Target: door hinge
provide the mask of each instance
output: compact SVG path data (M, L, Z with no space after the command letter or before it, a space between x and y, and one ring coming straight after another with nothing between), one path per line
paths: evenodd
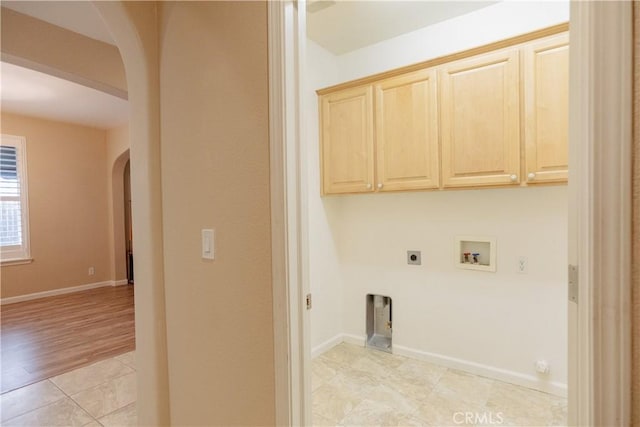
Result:
M312 308L312 296L311 294L307 294L306 297L306 309L309 310Z
M568 265L568 299L574 303L578 303L579 298L579 286L578 267L574 265Z

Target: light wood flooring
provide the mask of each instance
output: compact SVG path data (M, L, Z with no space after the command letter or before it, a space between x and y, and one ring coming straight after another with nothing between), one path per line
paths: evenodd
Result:
M4 305L0 309L0 352L1 356L0 393L4 393L111 357L135 350L134 299L134 285L126 285L115 287L104 287L75 293Z

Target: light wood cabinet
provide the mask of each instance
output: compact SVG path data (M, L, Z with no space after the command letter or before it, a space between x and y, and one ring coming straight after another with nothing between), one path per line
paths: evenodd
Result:
M329 94L320 98L321 119L322 163L322 194L355 193L373 191L374 175L373 118L373 88L369 86L352 88Z
M569 44L568 25L563 24L490 45L413 65L318 91L320 104L322 195L332 194L527 185L567 182L568 171L568 83Z
M564 181L568 178L568 103L569 34L563 34L525 45L524 50L524 94L526 179L528 184Z
M441 91L442 173L444 187L462 187L511 184L518 184L520 179L520 126L519 51L515 48L483 54L444 65L440 70Z
M383 80L375 85L376 187L377 191L393 191L431 189L439 187L438 131L437 90L436 73L434 69L426 69Z

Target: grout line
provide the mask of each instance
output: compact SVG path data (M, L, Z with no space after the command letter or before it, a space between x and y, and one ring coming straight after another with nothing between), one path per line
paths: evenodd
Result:
M0 424L7 422L21 416L29 413L38 409L43 408L59 401L67 397L65 393L62 392L64 396L62 396L58 399L35 407L27 411L14 416L8 419L2 421ZM2 394L5 395L19 390L23 388L31 386L45 381L49 382L54 385L54 387L60 389L56 385L49 381L49 379L44 379L46 380L39 381L10 391Z
M124 409L137 404L137 400L136 400L122 407L116 409L99 417L101 419L108 416L120 411L124 411ZM99 422L97 418L96 421L98 421ZM100 423L101 425L103 424L101 423Z
M74 400L63 390L59 387L52 381L50 379L46 379L39 382L46 381L50 383L61 392L65 395L59 399L37 407L23 413L2 421L2 423L5 423L38 410L51 406L65 399L69 399L93 420L98 421Z
M52 381L49 379L46 380L49 381L57 388L68 398L77 406L89 416L92 420L97 421L97 419L92 415L83 407L77 402L73 398L72 396L67 393L60 387ZM77 369L81 369L83 368L79 368ZM72 372L74 371L69 371ZM86 423L89 424L91 423Z

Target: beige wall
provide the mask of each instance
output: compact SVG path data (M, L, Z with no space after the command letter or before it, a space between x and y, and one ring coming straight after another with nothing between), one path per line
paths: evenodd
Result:
M129 159L129 125L108 130L106 134L107 148L107 181L108 217L110 230L108 239L109 245L110 277L117 282L126 281L126 248L124 211L125 213L124 174L125 167Z
M142 426L160 426L169 424L169 392L167 368L164 271L162 220L163 216L160 159L160 131L157 4L153 2L114 1L93 3L101 15L118 45L125 66L130 106L131 170L132 198L136 201L133 212L134 238L134 250L136 254L135 287L136 323L136 359L144 361L137 366L137 406L138 424Z
M633 233L632 240L633 244L632 271L633 275L632 292L633 296L632 311L633 320L632 337L633 348L632 353L632 378L632 426L640 426L640 3L634 2L633 6L634 32L634 75L633 144L634 159L633 174Z
M161 133L165 278L171 421L173 425L273 425L275 421L270 224L267 38L267 4L262 2L173 2L160 6L160 53ZM216 260L201 260L201 228L214 228Z
M0 296L4 298L110 280L108 248L107 185L106 160L106 134L103 130L9 114L1 113L2 133L26 136L31 249L33 263L2 267L2 282ZM95 269L95 275L89 277L88 270L92 265Z
M1 8L2 60L51 74L125 98L127 93L127 86L124 67L117 47L81 35L9 9Z

